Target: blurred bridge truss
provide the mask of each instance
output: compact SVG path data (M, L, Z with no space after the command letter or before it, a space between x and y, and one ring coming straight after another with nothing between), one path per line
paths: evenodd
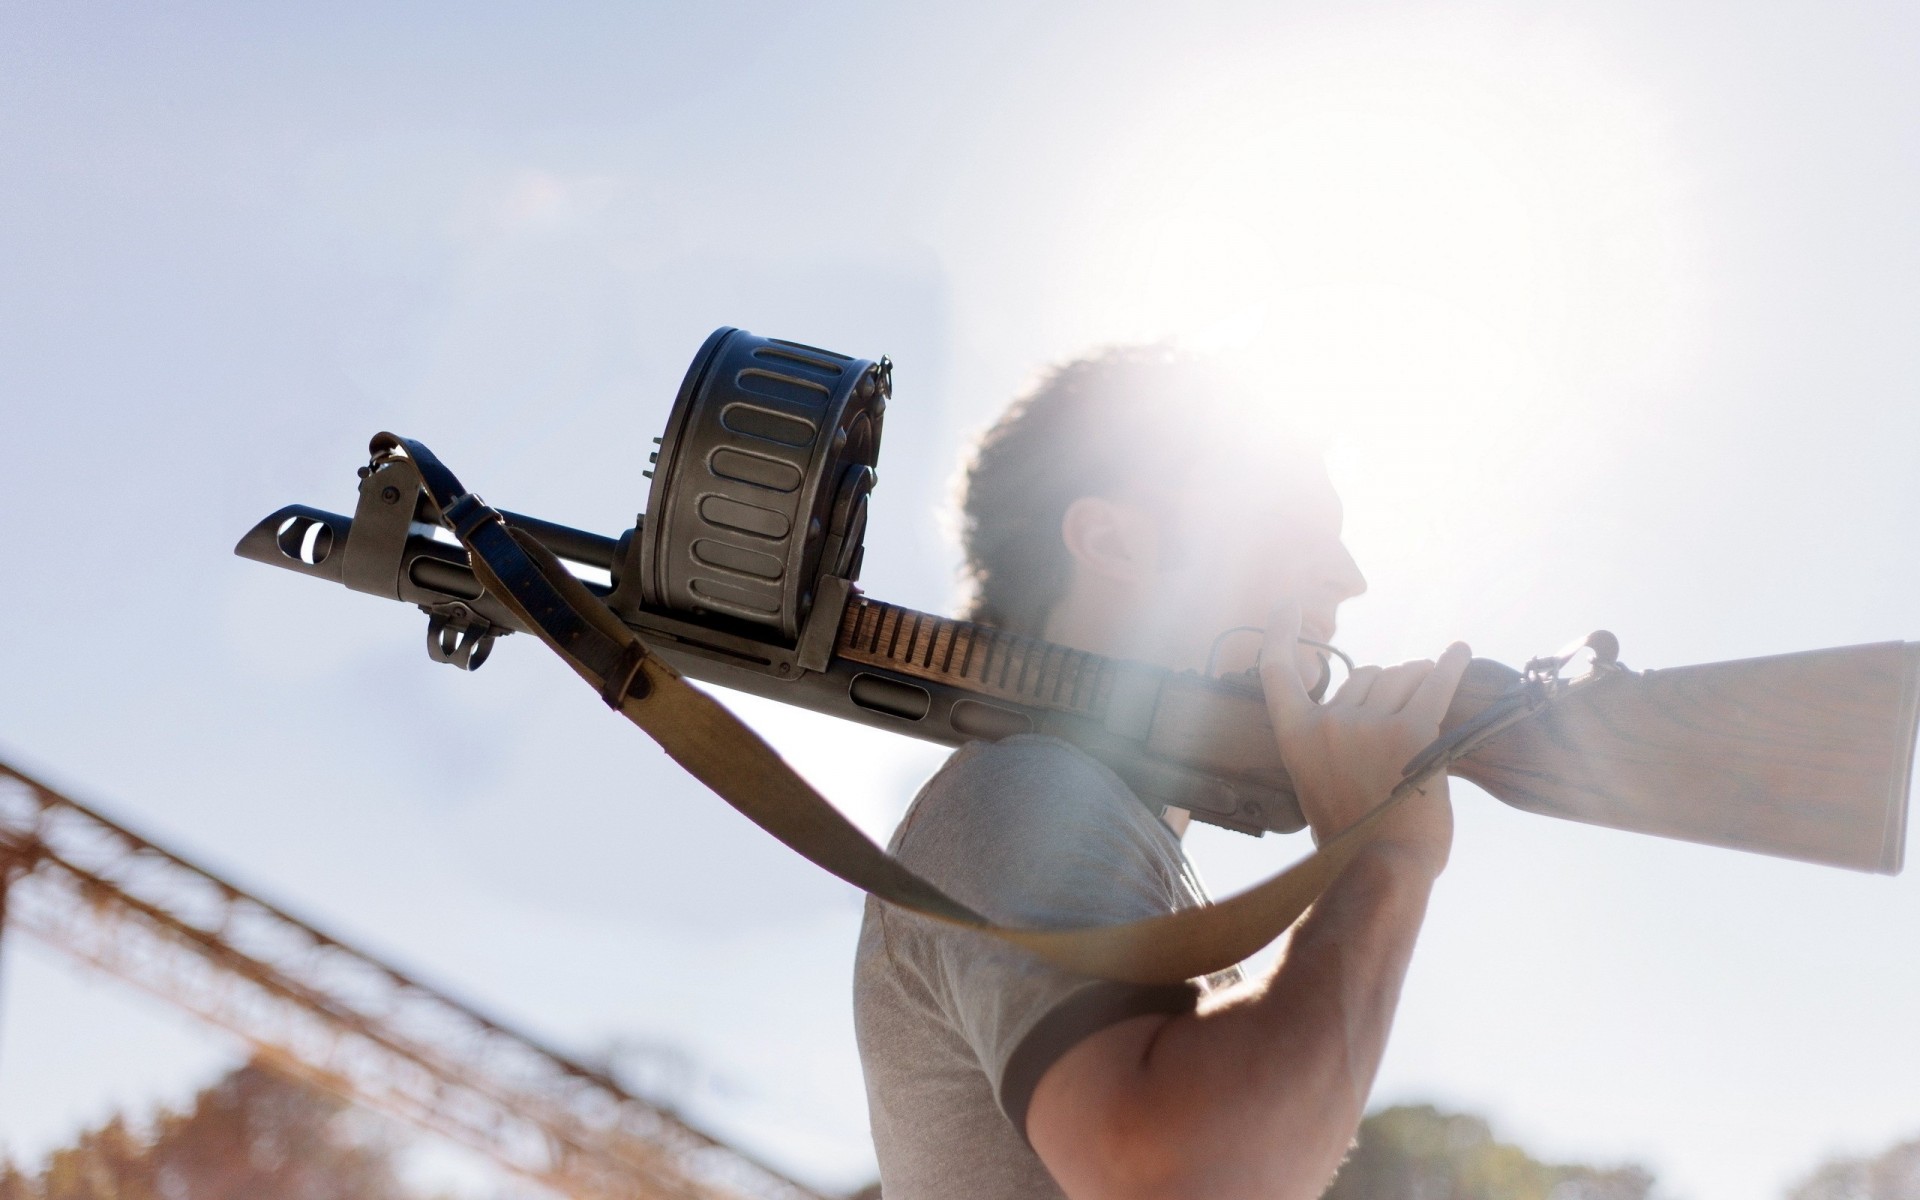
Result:
M21 932L237 1034L277 1068L365 1106L388 1113L482 1153L514 1173L578 1200L822 1200L819 1196L621 1087L608 1073L564 1055L183 859L6 764L0 762L0 928Z

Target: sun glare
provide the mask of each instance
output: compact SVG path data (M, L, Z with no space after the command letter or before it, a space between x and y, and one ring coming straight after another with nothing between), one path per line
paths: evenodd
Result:
M1678 180L1650 106L1598 64L1541 46L1527 76L1513 74L1514 54L1407 38L1399 45L1297 47L1259 77L1273 81L1249 93L1243 72L1223 70L1168 91L1175 98L1115 145L1106 171L1096 172L1087 210L1108 214L1079 234L1076 283L1106 340L1167 338L1222 354L1327 448L1355 517L1405 502L1401 482L1424 464L1465 453L1482 462L1510 461L1557 440L1569 422L1668 372L1685 349L1688 288ZM1369 549L1394 555L1414 547L1374 544Z

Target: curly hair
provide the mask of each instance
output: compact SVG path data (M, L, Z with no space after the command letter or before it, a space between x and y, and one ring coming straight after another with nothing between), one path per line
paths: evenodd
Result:
M978 442L965 472L961 508L961 534L971 598L966 618L1037 637L1069 582L1071 562L1060 532L1066 511L1078 497L1114 494L1147 474L1181 462L1206 421L1195 418L1222 399L1222 380L1205 361L1162 345L1113 347L1049 369L1034 388L1015 401Z

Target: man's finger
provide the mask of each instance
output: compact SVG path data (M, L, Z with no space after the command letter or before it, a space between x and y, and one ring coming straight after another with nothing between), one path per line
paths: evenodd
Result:
M1354 669L1328 703L1329 707L1358 707L1366 703L1382 672L1380 667L1373 665L1363 665Z
M1375 681L1366 700L1366 707L1388 713L1397 713L1406 705L1421 683L1433 669L1434 664L1427 660L1414 660L1385 669Z
M1301 616L1298 603L1288 602L1277 606L1270 612L1260 659L1260 676L1270 714L1277 726L1292 727L1305 717L1314 704L1300 676L1296 659Z
M1471 658L1471 651L1465 643L1454 642L1442 653L1401 711L1416 720L1438 724L1444 715Z

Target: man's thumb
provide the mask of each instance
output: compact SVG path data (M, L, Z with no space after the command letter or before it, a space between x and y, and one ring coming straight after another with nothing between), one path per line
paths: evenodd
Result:
M1301 713L1312 703L1298 670L1296 651L1301 623L1301 612L1298 602L1289 600L1276 605L1270 612L1260 662L1260 675L1269 707L1276 719L1288 719Z

